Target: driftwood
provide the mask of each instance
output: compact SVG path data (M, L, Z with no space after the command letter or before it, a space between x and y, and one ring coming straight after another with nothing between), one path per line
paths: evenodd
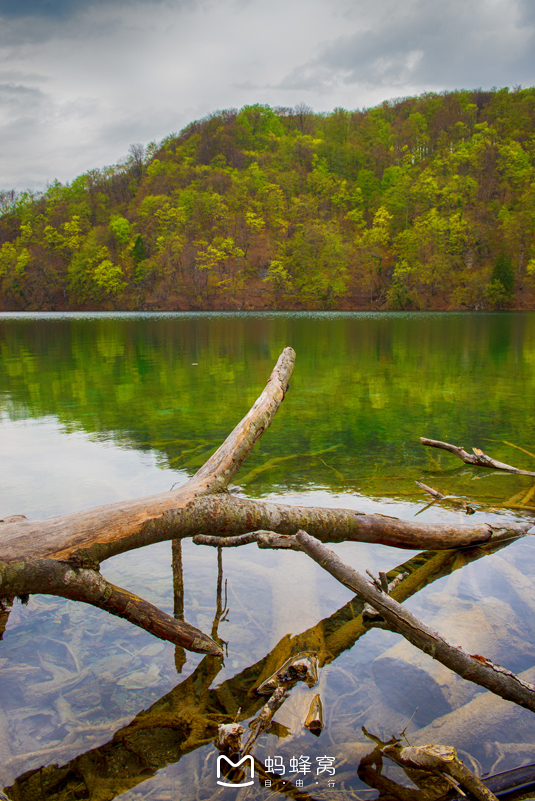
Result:
M474 514L476 510L473 505L468 504L465 499L454 497L456 496L445 495L438 490L418 481L414 482L423 490L431 496L432 500L415 515L415 517L435 504L444 501L454 506L462 508L467 515Z
M119 794L131 789L170 763L175 763L190 751L204 746L216 737L219 725L247 719L257 714L266 699L255 691L291 657L305 651L318 650L320 667L331 664L370 630L363 622L362 614L364 605L358 597L354 597L332 615L296 637L286 636L262 659L218 686L214 686L216 677L222 666L221 660L210 656L203 659L195 671L149 708L140 712L133 720L118 730L109 742L78 755L72 746L72 758L58 747L47 754L47 760L54 762L61 757L70 761L60 767L53 765L42 766L42 758L38 756L30 762L30 771L26 755L15 756L4 768L13 775L22 772L10 792L20 801L48 801L50 786L65 796L80 794L81 786L89 797L91 792L102 801L111 801ZM507 540L463 551L441 551L419 554L387 573L389 584L400 574L410 574L392 592L400 603L435 581L489 554L507 547ZM121 775L117 776L117 765L121 765ZM494 700L501 704L505 703L494 696Z
M328 549L320 542L302 530L295 536L307 554L338 580L377 610L384 620L384 627L401 634L411 643L464 678L488 689L503 698L535 712L535 686L506 669L493 663L485 657L477 654L469 654L461 648L453 646L392 598L380 590L355 570L342 562L336 554Z
M378 515L368 515L350 510L296 507L239 498L229 493L227 487L249 453L271 422L285 395L296 355L291 348L286 348L280 356L264 390L248 413L197 473L181 488L149 497L107 505L83 512L33 522L18 514L0 521L0 600L37 592L53 594L93 604L146 629L156 636L201 653L221 654L220 646L209 637L182 620L180 597L175 598L175 618L171 617L134 595L105 581L99 571L100 563L111 556L168 539L174 540L173 561L179 563L178 539L198 535L223 537L249 534L260 531L289 536L304 528L319 540L376 542L408 549L455 548L524 535L530 524L482 524L471 526L429 525ZM256 536L257 542L265 547L284 546L281 537L277 546L273 538Z
M451 453L459 457L464 463L491 468L519 475L535 476L535 472L522 470L498 461L490 457L478 448L473 448L473 453L471 454L462 447L443 442L421 437L420 441L422 445L441 449Z
M393 737L386 743L369 733L363 726L363 733L377 745L374 751L363 758L360 763L358 773L362 780L379 790L382 796L408 801L419 797L423 801L436 801L450 793L452 787L461 791L465 798L463 788L479 801L498 801L486 782L481 781L458 757L455 749L451 746L436 744L428 744L417 746L403 746L401 739ZM419 789L416 793L381 775L383 755L401 767L407 776ZM371 771L371 765L376 765L378 769Z
M415 718L418 725L424 726L434 718L446 714L470 701L479 689L474 683L465 680L436 660L430 659L405 639L399 639L396 643L377 657L372 666L374 680L391 706L397 710L410 716L418 708ZM527 658L535 659L535 649L532 644L534 631L525 618L525 613L518 614L505 600L487 597L474 602L454 596L440 604L433 617L427 618L428 625L449 641L470 649L471 653L483 654L489 659L500 664L506 664L513 669L519 665L524 665ZM449 742L443 738L440 742Z
M405 769L416 770L449 775L476 798L480 801L497 801L496 797L466 765L458 759L455 749L450 746L438 745L428 745L403 747L397 743L385 746L382 750L383 754Z
M282 686L278 686L275 690L258 715L250 724L251 732L243 746L241 755L250 754L259 737L265 732L269 731L272 724L274 715L284 702L289 695L289 691Z

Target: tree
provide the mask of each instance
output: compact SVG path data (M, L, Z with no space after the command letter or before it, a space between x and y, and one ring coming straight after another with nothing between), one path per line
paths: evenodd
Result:
M129 146L129 161L131 165L132 172L136 178L140 179L142 175L145 156L145 146L140 143L134 143Z
M313 109L303 102L299 102L294 108L294 112L301 134L307 134L311 133L311 123L313 119Z
M498 309L502 309L511 303L513 299L513 293L515 281L511 257L502 249L495 262L491 276L491 280L485 289L485 294L492 307Z

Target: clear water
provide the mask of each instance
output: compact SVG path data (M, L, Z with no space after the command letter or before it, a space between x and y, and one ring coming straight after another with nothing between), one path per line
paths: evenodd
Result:
M417 518L428 522L531 518L533 479L468 467L448 454L421 447L420 435L483 449L497 459L533 471L535 462L535 314L251 314L36 314L0 316L0 517L22 513L34 519L163 491L185 481L217 447L258 396L283 346L293 345L298 355L289 393L274 421L235 479L245 496L311 505L339 506L411 518L427 504L415 480L470 500L478 511L468 519L457 507L433 505ZM251 545L222 553L229 611L218 632L229 645L225 665L188 653L185 663L174 647L92 607L48 596L32 596L26 607L15 601L0 648L0 785L13 801L76 798L138 800L266 798L301 792L318 799L373 798L380 794L381 776L372 788L357 776L357 767L374 748L361 727L386 740L405 729L411 743L438 742L456 746L461 757L480 774L535 762L535 717L456 678L393 634L361 627L359 602L303 554L261 551ZM423 556L387 547L345 542L332 548L359 570L390 570L406 561L417 580L406 606L454 642L519 672L535 665L534 546L529 536L498 551ZM280 727L260 739L255 755L265 762L278 755L287 769L281 783L268 788L227 789L216 786L214 731L231 708L252 719L262 705L249 691L292 653L306 649L318 650L322 666L318 688L296 687L276 717ZM173 613L173 589L170 542L110 559L101 566L105 577ZM216 610L217 552L183 542L185 619L209 633ZM318 739L302 727L311 700L319 691L327 725ZM385 761L382 776L411 787L406 775ZM310 758L312 773L293 772L291 759ZM316 772L323 756L332 757L336 773Z

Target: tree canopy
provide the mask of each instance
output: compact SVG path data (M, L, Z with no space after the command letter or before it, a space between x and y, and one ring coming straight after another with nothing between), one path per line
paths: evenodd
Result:
M293 109L254 105L217 112L156 144L131 146L129 158L112 167L90 171L65 185L55 182L43 194L0 192L0 309L200 309L329 308L434 309L535 308L535 88L489 91L454 91L389 101L370 109L317 114L302 104Z

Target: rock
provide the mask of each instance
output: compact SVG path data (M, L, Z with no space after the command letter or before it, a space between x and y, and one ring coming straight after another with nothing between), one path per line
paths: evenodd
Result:
M445 715L467 703L481 690L478 686L462 678L403 639L375 660L373 664L373 674L377 685L393 708L410 716L418 709L414 720L421 725L426 725L437 717ZM470 653L479 654L512 670L530 654L535 656L535 648L525 640L524 626L510 605L493 597L473 602L445 595L441 597L435 594L433 600L443 600L440 610L429 624L454 645L459 645Z

